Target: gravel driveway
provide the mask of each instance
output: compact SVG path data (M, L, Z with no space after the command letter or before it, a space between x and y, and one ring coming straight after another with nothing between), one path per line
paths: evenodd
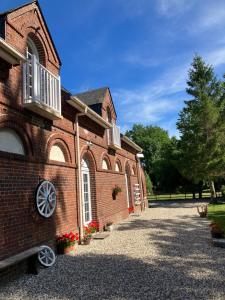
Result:
M25 275L12 283L0 288L0 299L91 299L164 299L192 299L225 299L225 249L211 247L208 225L208 221L198 217L196 213L196 203L180 203L178 204L162 204L149 209L141 215L132 216L127 220L118 225L115 231L111 233L109 237L104 240L94 240L90 246L78 246L78 256L59 256L56 265L49 269L41 270L38 276Z

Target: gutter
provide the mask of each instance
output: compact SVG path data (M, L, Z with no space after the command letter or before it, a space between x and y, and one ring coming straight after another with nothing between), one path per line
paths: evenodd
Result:
M125 135L121 135L121 140L122 140L130 146L139 152L141 152L144 150L139 146L126 136Z
M23 62L27 61L26 60L25 56L18 51L13 47L7 43L4 39L0 37L0 57L2 58L12 65L19 65L21 61Z
M112 127L112 124L111 124L105 120L99 115L95 112L88 106L81 101L80 99L75 96L70 96L72 97L68 100L67 101L69 104L77 109L81 112L82 112L88 117L97 123L101 126L106 129Z

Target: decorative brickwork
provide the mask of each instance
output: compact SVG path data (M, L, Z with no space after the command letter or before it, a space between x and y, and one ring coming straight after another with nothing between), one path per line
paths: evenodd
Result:
M0 58L0 128L10 128L16 131L23 142L26 155L22 155L0 152L0 260L40 244L46 244L55 239L55 235L69 231L79 231L79 224L77 174L76 143L76 134L75 118L78 111L67 103L70 94L62 90L62 119L54 121L49 120L24 108L22 97L23 78L22 73L22 65L16 66L10 66ZM131 167L138 169L136 158L137 151L122 141L122 149L110 152L108 147L106 130L86 116L79 117L80 131L80 146L81 158L87 159L90 165L91 183L91 193L92 217L99 222L101 229L108 221L117 222L128 217L127 195L125 177L125 171L128 175L128 183L131 203L133 204L132 186L138 183L138 174L131 175ZM55 75L59 75L60 62L57 54L37 3L33 2L8 14L5 23L6 33L5 40L12 46L25 55L28 36L33 40L38 50L41 63ZM56 188L57 196L57 207L52 217L46 219L38 214L35 204L35 195L38 184L44 179L52 182ZM59 144L65 157L65 162L49 161L50 148L55 144ZM107 108L111 110L112 119L116 121L116 115L109 91L104 102L102 114L105 119ZM110 163L110 170L102 170L102 158L106 156ZM122 190L114 200L112 196L112 190L117 184ZM142 172L143 195L146 195L145 180ZM119 162L120 172L115 171L115 162ZM89 150L87 143L91 141L92 145Z

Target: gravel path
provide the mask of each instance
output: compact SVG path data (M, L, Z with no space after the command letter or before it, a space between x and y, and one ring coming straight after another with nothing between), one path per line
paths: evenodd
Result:
M41 270L38 276L26 275L9 284L0 287L0 300L29 299L94 299L98 300L107 299L164 299L192 299L225 299L225 249L211 247L208 225L208 221L198 217L196 213L196 203L180 203L178 204L162 204L149 209L140 216L130 216L129 220L122 222L110 236L104 240L94 240L90 246L78 246L78 256L59 256L56 265L49 269Z

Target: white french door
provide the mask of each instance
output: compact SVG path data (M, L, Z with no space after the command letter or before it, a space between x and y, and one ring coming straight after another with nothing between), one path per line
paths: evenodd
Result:
M86 225L92 221L91 202L91 198L90 179L90 171L88 167L87 162L83 160L82 163L82 167L81 171L82 175L82 190L83 208L83 219L84 225Z
M128 181L128 177L126 173L125 174L126 189L127 199L127 205L129 209L130 206L129 191Z

